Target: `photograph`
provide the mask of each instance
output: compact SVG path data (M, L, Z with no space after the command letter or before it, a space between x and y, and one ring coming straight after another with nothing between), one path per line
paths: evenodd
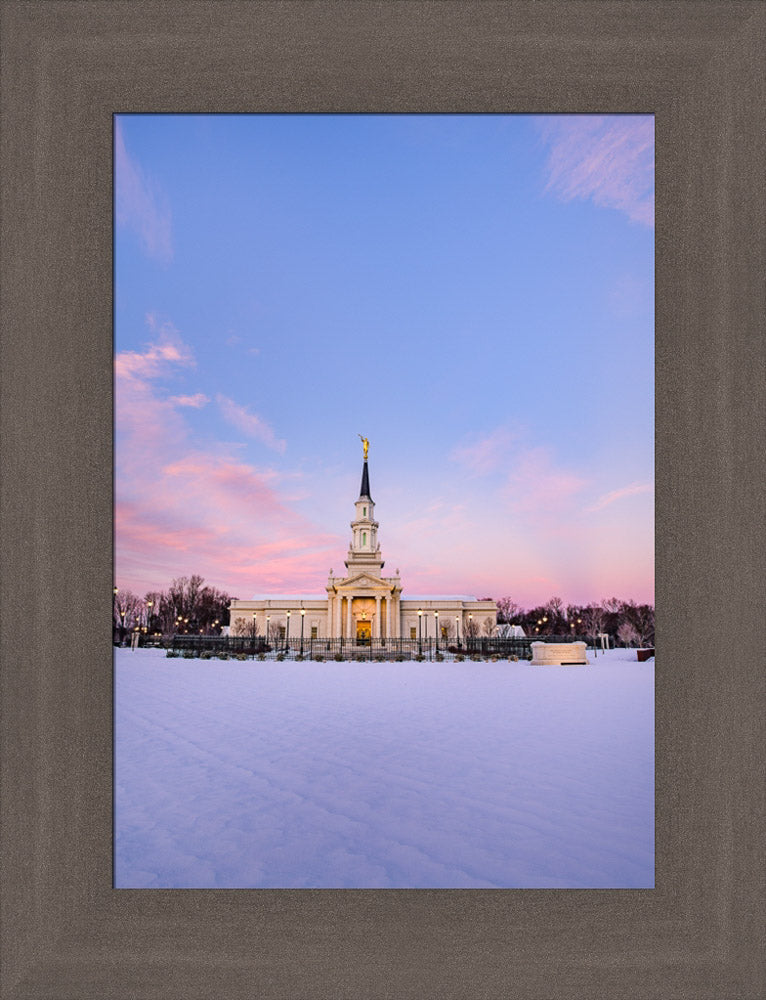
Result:
M115 889L654 889L655 881L655 123L653 114L124 114L113 116L114 524L113 639L113 884Z

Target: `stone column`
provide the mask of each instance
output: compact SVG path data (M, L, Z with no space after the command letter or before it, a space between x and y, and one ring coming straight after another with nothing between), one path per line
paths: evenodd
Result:
M376 623L375 636L378 640L382 638L381 621L381 599L380 595L376 595L375 599L376 601Z
M391 628L391 634L394 639L399 638L398 601L396 594L393 594L390 600Z
M347 637L350 641L353 639L352 628L352 597L350 594L347 598Z

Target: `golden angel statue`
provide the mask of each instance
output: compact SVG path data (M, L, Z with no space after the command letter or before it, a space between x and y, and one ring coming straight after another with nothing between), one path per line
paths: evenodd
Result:
M367 460L368 454L369 442L368 438L364 437L359 433L359 436L362 441L363 447L363 454L364 460Z

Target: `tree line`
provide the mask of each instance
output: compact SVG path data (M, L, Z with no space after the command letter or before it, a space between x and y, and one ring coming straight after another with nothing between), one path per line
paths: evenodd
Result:
M115 641L122 641L136 630L150 634L220 634L223 626L229 625L229 605L237 598L206 584L200 575L175 578L167 590L149 592L141 597L128 590L114 589L113 626ZM609 635L613 643L630 646L650 646L654 644L655 612L652 605L612 597L586 605L565 604L560 597L553 596L545 603L530 609L524 609L508 595L494 600L498 608L497 624L520 625L527 636L555 636L572 635L591 637L604 633ZM478 624L470 620L464 624L465 636L479 636ZM442 631L451 632L451 621L443 623ZM486 634L494 634L493 625L487 621Z
M206 584L200 575L175 578L167 590L149 592L142 598L131 591L114 588L113 613L113 629L115 640L124 641L127 636L137 630L149 634L159 633L164 635L176 633L220 634L222 627L229 623L229 605L235 598Z
M655 611L653 606L615 597L605 598L598 603L583 605L564 604L563 599L554 596L540 606L525 610L510 597L503 597L496 600L498 611L498 624L520 625L527 636L564 635L576 635L591 637L604 633L609 635L614 644L643 647L654 645Z

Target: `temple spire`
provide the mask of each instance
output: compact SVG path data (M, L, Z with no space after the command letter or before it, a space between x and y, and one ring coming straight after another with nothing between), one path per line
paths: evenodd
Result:
M367 459L368 455L369 439L359 434L361 440L363 445L363 457L364 461L360 491L360 498L366 498L371 500Z
M364 448L362 477L359 496L355 503L355 519L351 522L352 536L347 559L345 564L351 576L365 572L368 576L379 577L384 564L380 554L380 546L377 540L378 523L374 517L374 502L371 497L367 456L369 440L359 434Z
M366 498L371 499L371 496L369 483L368 464L365 458L363 465L362 477L360 491L360 498Z

